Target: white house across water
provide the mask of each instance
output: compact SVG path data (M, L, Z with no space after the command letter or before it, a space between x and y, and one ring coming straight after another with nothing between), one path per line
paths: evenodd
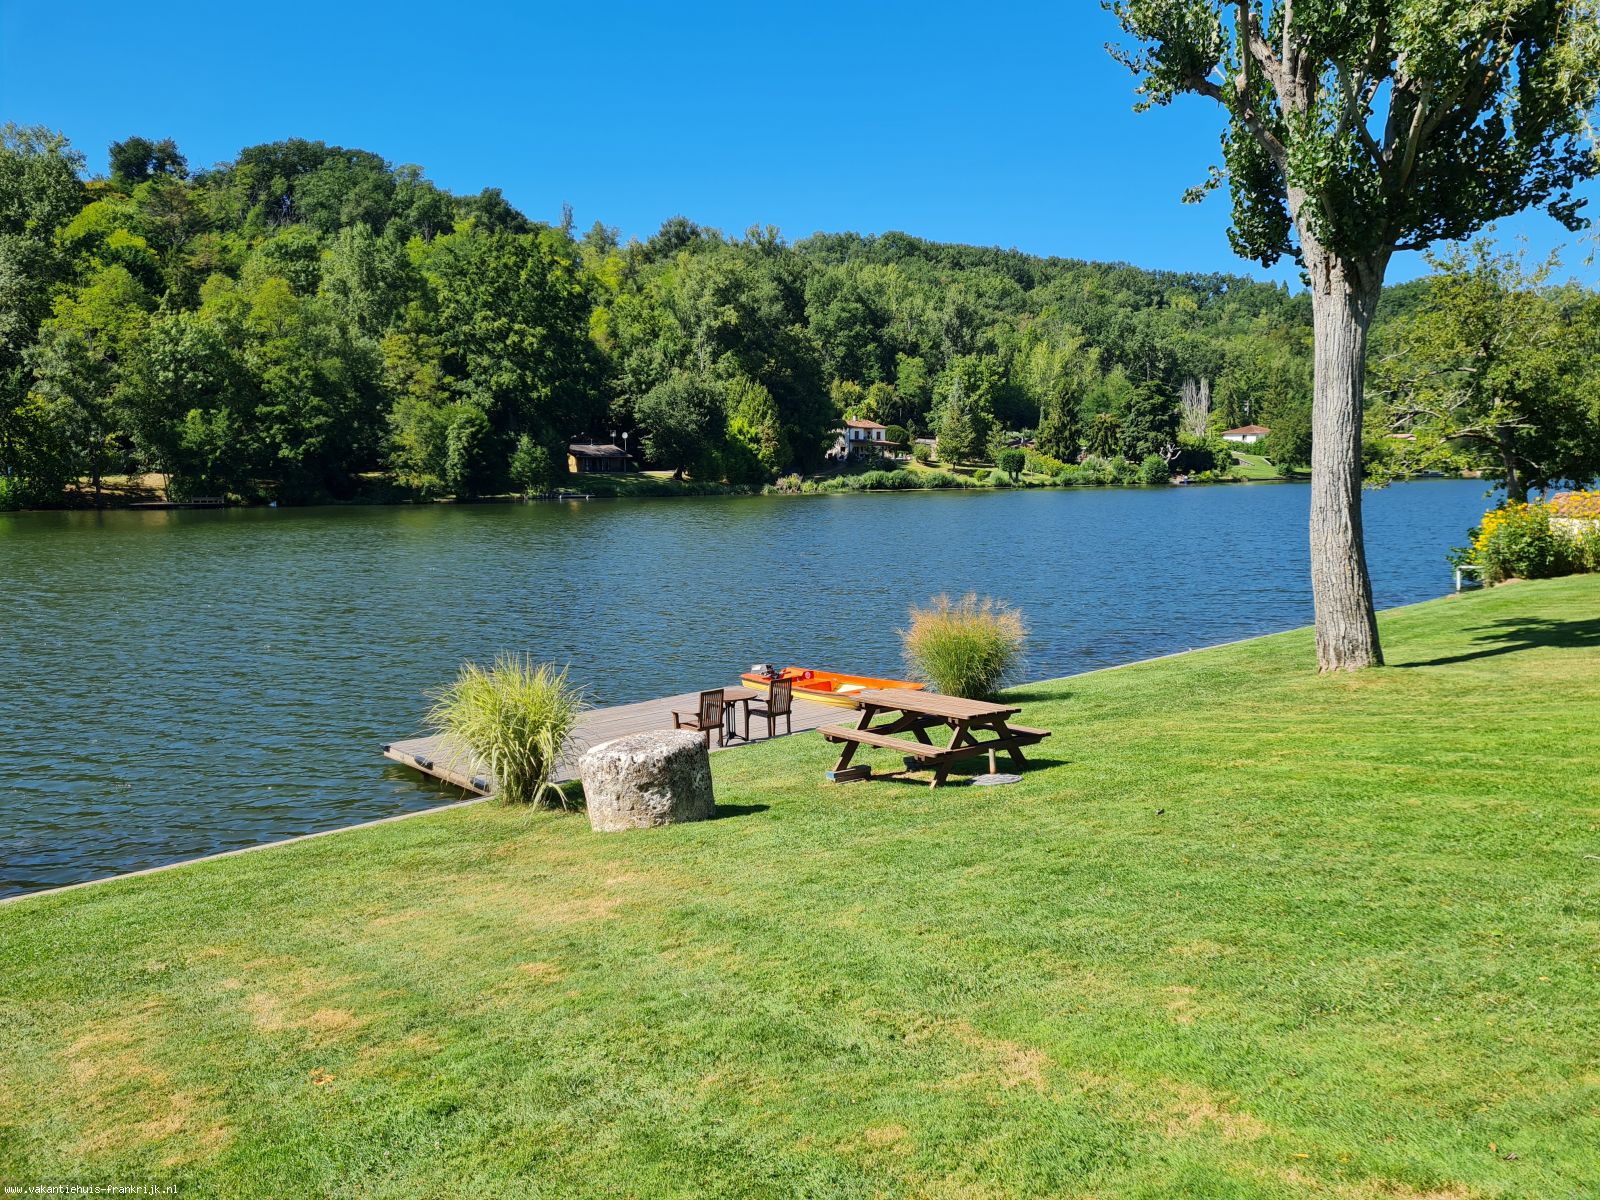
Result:
M893 444L887 441L887 427L871 420L855 418L845 420L843 428L839 433L832 452L834 457L846 460L876 454L886 454Z
M1254 444L1263 440L1271 430L1267 427L1253 424L1227 430L1222 433L1223 440L1233 443L1246 444Z

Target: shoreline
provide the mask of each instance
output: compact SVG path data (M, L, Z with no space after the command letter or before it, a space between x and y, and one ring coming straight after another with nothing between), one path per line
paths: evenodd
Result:
M489 796L476 796L374 819L155 865L148 867L0 897L0 906L174 870L199 864L288 846L307 841L436 814L480 804L493 799ZM1299 626L1291 629L1274 631L1185 649L1051 678L1019 682L1006 688L1007 692L1136 667L1305 631L1310 626ZM1450 592L1441 596L1381 610L1385 614L1453 598ZM766 744L758 741L727 748Z
M301 503L198 504L180 501L143 501L96 505L68 505L0 510L0 516L27 514L64 513L285 510L298 511L319 508L404 508L494 506L590 501L704 499L765 497L804 498L819 496L948 493L1001 493L1019 491L1093 492L1170 490L1179 488L1298 484L1310 484L1309 473L1280 478L1237 478L1158 484L1062 484L1051 482L1022 482L1005 486L974 483L957 487L855 488L807 492L775 490L772 485L676 484L661 480L662 490L647 487L635 492L594 493L531 497L504 495L466 499L325 499ZM1465 472L1459 475L1431 475L1392 480L1369 490L1378 490L1396 483L1421 483L1481 480L1481 473ZM823 479L848 479L854 476L842 475Z

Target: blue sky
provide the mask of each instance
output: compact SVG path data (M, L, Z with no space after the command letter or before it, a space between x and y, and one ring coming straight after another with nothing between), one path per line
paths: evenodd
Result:
M195 167L233 157L243 145L298 135L374 151L396 163L419 163L439 184L461 192L497 185L531 217L554 220L569 201L582 228L599 219L642 238L675 213L731 232L774 223L792 240L820 230L903 231L925 237L1173 269L1238 271L1293 281L1290 268L1267 271L1233 257L1225 239L1226 197L1184 207L1179 197L1216 158L1220 121L1212 103L1196 98L1144 115L1133 114L1132 79L1103 49L1116 32L1095 0L999 5L986 9L931 3L689 4L312 4L291 0L267 7L169 2L150 6L0 0L0 118L63 129L101 172L108 141L133 134L174 137ZM1565 243L1566 273L1600 283L1600 270L1581 261L1590 249L1540 213L1501 224L1538 254ZM1415 254L1396 260L1391 280L1426 271Z

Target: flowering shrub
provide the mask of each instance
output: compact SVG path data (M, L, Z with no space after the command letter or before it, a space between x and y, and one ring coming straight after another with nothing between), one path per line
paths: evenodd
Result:
M1486 513L1481 525L1471 533L1471 544L1459 557L1460 561L1480 565L1485 581L1492 583L1511 578L1540 578L1600 569L1600 493L1586 492L1566 494L1548 502L1508 504ZM1568 528L1576 521L1586 525L1592 519L1597 522L1591 527Z

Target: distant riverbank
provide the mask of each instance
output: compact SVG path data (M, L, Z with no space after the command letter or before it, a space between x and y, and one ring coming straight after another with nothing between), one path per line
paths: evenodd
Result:
M291 506L299 508L358 506L411 506L509 503L570 498L625 499L806 494L849 492L916 491L973 491L1023 489L1119 489L1218 484L1304 482L1310 477L1304 473L1251 472L1231 477L1178 480L1149 484L1134 481L1067 484L1048 476L1027 473L1003 483L996 483L990 467L931 468L903 466L882 470L809 476L795 484L746 485L673 478L666 472L573 475L554 492L531 496L515 493L468 497L422 497L397 487L380 474L362 478L362 488L354 495ZM60 504L22 511L105 511L130 509L261 508L274 506L270 501L241 501L236 498L168 496L160 483L115 476L103 483L98 495L88 482L63 496Z

